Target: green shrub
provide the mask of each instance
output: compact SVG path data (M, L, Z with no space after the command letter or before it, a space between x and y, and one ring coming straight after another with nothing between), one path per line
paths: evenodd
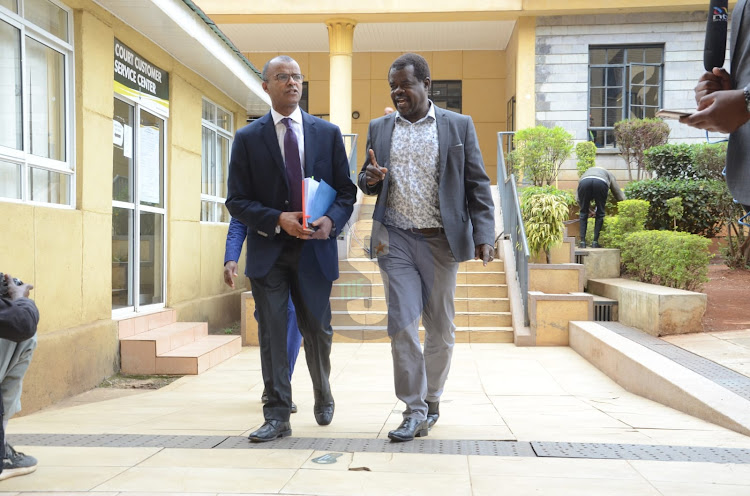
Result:
M599 243L602 247L623 249L626 238L631 233L643 230L649 210L649 202L641 200L625 200L618 203L618 214L613 216L606 215L600 235ZM589 223L587 229L587 243L593 242L594 219L589 218Z
M650 207L646 224L646 229L663 230L672 230L673 224L666 201L671 198L681 197L684 210L683 218L677 219L677 229L682 231L705 236L712 236L719 232L724 222L722 215L722 206L727 200L731 202L731 196L724 181L708 180L675 180L656 179L633 182L626 186L625 193L629 199L641 199L650 202Z
M628 272L641 281L687 290L699 290L708 279L707 275L709 262L712 256L709 252L710 239L684 232L662 231L640 231L628 235L621 251L622 262Z
M647 149L644 153L644 165L647 170L655 173L660 179L709 179L722 180L722 172L726 158L726 143L719 144L668 144L657 146Z
M522 215L527 239L531 256L534 256L541 251L545 251L547 263L551 262L549 249L563 241L564 223L568 216L569 208L559 196L552 194L536 194L528 198L522 210Z
M595 166L596 152L596 145L591 141L583 141L585 142L580 142L575 145L575 151L577 158L577 168L578 176L581 177L586 170Z
M677 228L677 219L682 217L684 213L684 208L682 204L682 198L678 196L667 200L666 204L668 211L667 213L673 221L673 228L676 232Z
M556 196L561 200L569 207L577 205L576 199L574 195L568 191L559 189L552 185L545 186L531 186L525 187L521 192L520 203L522 210L531 197L541 194L550 194Z
M666 143L670 132L669 126L660 119L633 119L616 122L614 128L615 140L621 154L628 164L629 181L633 180L632 170L636 169L637 173L636 179L641 181L644 168L644 151L652 147Z
M548 185L553 183L558 176L561 165L570 155L573 149L572 140L573 136L561 127L557 126L551 129L544 126L537 126L533 128L524 129L515 133L514 138L515 149L508 155L508 163L512 171L523 173L524 177L530 181L536 186Z

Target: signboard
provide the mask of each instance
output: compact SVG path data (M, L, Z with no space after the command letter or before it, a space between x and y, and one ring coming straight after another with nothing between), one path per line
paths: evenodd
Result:
M144 107L168 116L169 110L169 74L151 63L115 38L114 43L114 87L115 93L131 98Z

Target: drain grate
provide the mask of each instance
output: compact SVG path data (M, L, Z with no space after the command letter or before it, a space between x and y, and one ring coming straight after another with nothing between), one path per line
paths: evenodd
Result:
M659 445L610 444L604 443L528 442L510 441L417 439L411 442L395 443L382 439L316 438L299 438L289 437L265 443L250 443L245 436L186 436L119 434L82 435L64 434L11 434L7 437L12 444L26 446L95 447L150 447L196 449L243 449L310 450L333 453L396 453L480 456L529 457L673 461L750 464L750 449Z
M729 448L680 446L589 443L539 442L530 442L538 457L569 458L643 460L664 461L703 462L745 464L750 464L750 450Z
M641 331L615 322L601 322L602 326L647 348L666 357L678 364L710 380L743 398L750 401L750 378L733 370L665 341Z

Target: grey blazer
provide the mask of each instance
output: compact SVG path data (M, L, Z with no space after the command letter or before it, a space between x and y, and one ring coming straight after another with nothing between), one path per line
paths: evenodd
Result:
M494 209L489 178L485 170L474 125L470 117L435 107L439 146L439 204L442 221L453 257L458 262L473 259L475 246L483 244L494 245L495 237ZM371 188L366 185L365 170L370 161L368 152L367 157L358 178L358 185L365 194L378 196L374 211L370 254L372 258L383 253L383 247L387 245L387 232L383 225L387 203L389 176ZM395 112L371 121L369 125L366 150L373 149L379 166L387 168L390 161L391 142L396 116Z
M750 121L731 134L727 151L726 174L727 184L734 198L744 205L750 205ZM739 0L732 13L731 24L730 54L731 66L730 71L733 89L741 89L750 84L750 11L748 11L748 0Z

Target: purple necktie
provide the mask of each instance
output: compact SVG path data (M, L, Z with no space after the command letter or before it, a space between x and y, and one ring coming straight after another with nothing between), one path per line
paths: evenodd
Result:
M282 121L286 127L286 131L284 137L284 150L286 171L289 185L290 203L292 211L302 211L302 179L301 166L298 141L295 133L291 127L291 119L287 117L282 119Z

